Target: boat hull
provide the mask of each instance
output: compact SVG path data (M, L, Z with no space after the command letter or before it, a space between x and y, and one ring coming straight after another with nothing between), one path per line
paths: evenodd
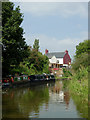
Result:
M30 86L35 85L42 84L50 82L55 82L55 79L53 75L52 78L48 75L48 77L44 75L33 75L29 76L29 79L19 81L15 81L12 83L3 84L5 83L2 84L2 89L9 88L21 87L26 86Z

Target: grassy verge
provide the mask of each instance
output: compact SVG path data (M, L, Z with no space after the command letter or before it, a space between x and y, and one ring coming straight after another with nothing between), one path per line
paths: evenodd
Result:
M67 77L61 76L63 77L55 76L55 79L71 79L71 77Z
M80 68L78 72L74 73L72 77L72 80L70 81L69 88L72 98L74 101L74 102L76 105L77 110L81 113L81 115L80 113L81 117L86 118L88 118L88 69L83 67L81 68Z

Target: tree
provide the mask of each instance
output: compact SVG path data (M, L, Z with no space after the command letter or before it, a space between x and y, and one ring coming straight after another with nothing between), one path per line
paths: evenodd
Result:
M83 41L85 42L78 43L80 44L76 46L76 55L74 56L74 60L72 64L73 69L76 71L78 71L80 67L81 69L82 66L86 68L87 66L88 68L88 61L89 63L88 59L89 61L88 56L89 54L88 53L90 52L90 48L88 44L90 42L87 40Z
M33 46L33 49L37 50L38 52L39 48L39 39L35 39Z
M27 45L24 38L23 37L23 28L20 26L23 20L23 15L24 14L20 13L20 9L19 6L14 9L14 4L11 2L3 2L2 5L2 45L3 43L2 50L2 55L3 59L2 64L2 68L3 72L2 70L4 76L11 73L9 72L14 68L18 66L23 59L24 58L28 56L27 51Z
M80 44L76 46L76 53L75 57L77 58L81 56L81 54L85 53L86 51L86 53L90 52L90 48L88 43L90 42L87 40L83 41L85 42L78 43Z
M28 50L29 54L28 58L24 59L23 63L21 64L22 66L25 70L26 71L31 71L27 73L29 73L29 75L32 74L38 74L45 73L49 73L49 68L48 70L49 66L49 62L48 57L44 55L40 52L35 49L33 49L30 47L28 47Z

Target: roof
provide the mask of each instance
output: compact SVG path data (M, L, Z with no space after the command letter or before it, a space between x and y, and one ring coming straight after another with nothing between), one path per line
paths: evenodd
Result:
M64 52L51 52L53 53L48 53L45 55L49 58L52 58L54 56L57 58L63 58L66 53Z

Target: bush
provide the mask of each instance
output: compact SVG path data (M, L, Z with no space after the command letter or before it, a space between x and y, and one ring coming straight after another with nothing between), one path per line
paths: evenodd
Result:
M72 73L68 70L65 68L63 68L63 77L67 77L72 76Z
M76 71L80 68L82 67L80 66L87 67L88 67L88 54L86 53L82 53L84 54L80 54L82 55L78 58L75 57L73 62L72 65L72 69Z

